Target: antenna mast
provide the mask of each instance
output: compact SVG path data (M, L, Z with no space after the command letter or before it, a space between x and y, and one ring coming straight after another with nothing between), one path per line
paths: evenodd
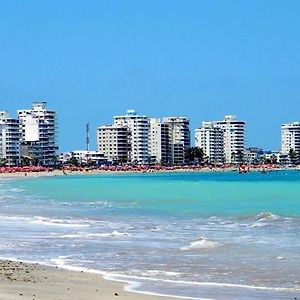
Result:
M90 140L89 131L89 123L87 123L86 126L86 150L89 151Z

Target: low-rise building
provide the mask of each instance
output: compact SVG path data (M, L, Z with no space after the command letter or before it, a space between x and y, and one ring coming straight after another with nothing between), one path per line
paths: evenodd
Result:
M75 158L79 165L84 164L100 165L104 163L107 161L105 157L104 158L104 154L98 151L86 150L74 150L74 151L62 153L59 157L59 161L64 164L69 162L71 158Z

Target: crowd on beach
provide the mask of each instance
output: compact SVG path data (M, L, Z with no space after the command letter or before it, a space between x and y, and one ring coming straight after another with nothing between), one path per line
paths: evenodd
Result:
M172 172L190 172L213 171L237 171L240 173L245 173L253 171L251 170L268 171L283 169L281 165L275 164L240 165L237 166L228 164L223 165L187 165L173 166L151 165L114 165L106 166L108 165L98 166L62 166L57 168L40 166L16 166L12 167L4 166L0 167L0 173L43 173L47 172L50 173L56 171L60 171L64 174L75 172L122 172L137 173Z

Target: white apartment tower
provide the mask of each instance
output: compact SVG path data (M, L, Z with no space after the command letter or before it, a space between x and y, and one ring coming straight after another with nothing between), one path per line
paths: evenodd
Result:
M189 119L185 117L167 117L163 119L163 124L168 127L168 141L169 145L168 154L169 159L168 163L175 165L179 165L184 164L185 160L185 152L190 146L190 136L189 123Z
M150 119L149 142L149 154L151 158L151 163L155 163L166 164L170 162L170 149L171 149L169 141L169 127L167 124L161 123L160 119L152 118Z
M128 161L132 163L142 164L146 164L150 163L149 148L148 150L149 144L149 118L143 115L137 115L135 110L128 110L126 114L124 115L114 117L114 125L127 126L129 130L129 137L128 141L129 147L128 157Z
M245 122L237 120L235 116L230 115L226 115L223 121L215 121L213 125L219 126L224 132L224 157L226 163L240 163L243 158L244 151L245 147Z
M32 109L24 110L18 110L18 116L21 128L21 156L28 156L36 160L39 164L46 165L51 165L55 156L57 155L58 148L57 141L57 119L56 112L52 110L47 110L47 102L33 102L33 106Z
M0 157L3 161L1 162L9 166L13 166L18 164L20 159L20 135L19 120L17 119L10 118L8 113L5 111L0 111Z
M212 122L203 122L202 127L195 130L195 146L201 148L209 162L210 163L224 163L224 130L217 125Z
M289 155L291 150L294 150L298 160L299 160L300 156L300 122L292 122L294 123L284 124L281 127L281 150L282 154Z
M97 128L97 137L98 151L104 154L104 157L114 162L127 162L128 158L129 146L129 131L127 125L119 125L113 124L115 125L109 125L101 126Z

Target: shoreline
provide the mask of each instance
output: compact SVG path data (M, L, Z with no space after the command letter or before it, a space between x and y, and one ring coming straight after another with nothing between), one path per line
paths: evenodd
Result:
M99 169L85 170L58 170L35 172L16 172L12 173L8 172L4 172L0 173L0 178L13 178L36 177L58 176L77 175L99 175L136 174L162 174L185 173L219 173L232 172L239 173L237 169L233 167L228 168L204 168L194 169L180 168L172 170L140 170L142 171L134 170L127 171L121 170L103 170ZM300 171L300 167L291 167L289 168L271 168L266 170L263 168L254 168L245 173L254 173L261 172L265 173L283 171Z
M109 300L115 299L134 300L173 300L181 297L151 294L146 292L134 291L126 287L131 283L105 279L105 276L93 272L85 271L74 271L61 268L44 265L37 263L30 263L19 261L0 259L0 299L11 300L21 299L28 300L80 300L85 299L94 300L98 299ZM186 300L192 298L181 298Z

